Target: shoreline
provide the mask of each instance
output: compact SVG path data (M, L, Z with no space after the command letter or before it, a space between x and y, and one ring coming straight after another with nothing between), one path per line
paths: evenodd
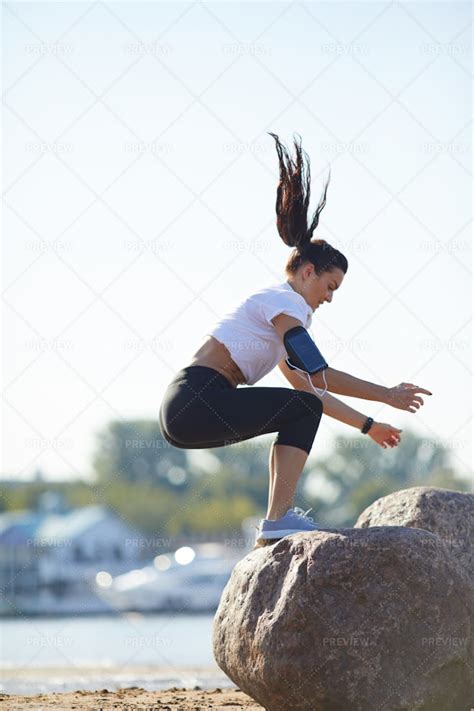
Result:
M204 708L218 710L224 708L228 711L236 711L243 709L250 711L260 711L264 708L238 688L224 690L219 687L210 690L190 689L175 687L157 692L151 692L138 687L131 687L111 693L105 689L90 692L80 690L63 694L51 693L32 696L11 696L0 694L0 711L41 711L45 709L79 709L89 711L115 710L130 711L154 711L160 709L168 711L197 711Z
M148 665L123 667L119 666L88 665L83 666L63 667L54 666L23 669L15 668L2 670L0 698L0 711L42 711L42 709L100 711L104 709L127 711L153 711L164 710L196 711L200 709L235 711L242 709L249 711L262 711L263 707L238 688L218 666L159 667Z
M207 691L217 688L228 690L232 690L237 688L230 678L216 665L178 667L174 666L139 665L129 666L88 664L83 666L77 665L67 667L51 666L20 668L3 668L1 674L0 693L20 697L77 692L95 692L99 689L105 689L110 693L118 692L126 688L139 687L146 693L162 692L175 687L189 691L196 689Z

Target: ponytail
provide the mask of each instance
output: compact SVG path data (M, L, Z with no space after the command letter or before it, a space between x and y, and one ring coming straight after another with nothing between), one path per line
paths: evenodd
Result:
M276 134L268 132L275 140L279 163L280 178L278 183L276 204L277 228L280 236L285 244L295 248L288 261L285 270L288 275L294 273L305 260L313 263L317 274L339 268L346 274L349 263L343 254L321 239L312 240L313 233L318 225L320 214L326 204L327 191L330 180L330 171L322 194L309 226L308 225L308 210L310 198L310 185L311 181L310 162L307 153L302 149L300 136L298 141L294 139L296 159L292 160L291 156Z
M276 210L278 231L284 243L289 246L302 248L310 242L313 233L319 222L319 216L326 203L327 190L330 180L330 172L320 200L309 227L307 223L307 216L310 197L310 188L311 178L309 157L301 147L301 135L298 141L294 139L296 158L294 162L290 156L286 147L281 144L278 135L268 132L276 141L276 148L279 160L280 178L277 190Z

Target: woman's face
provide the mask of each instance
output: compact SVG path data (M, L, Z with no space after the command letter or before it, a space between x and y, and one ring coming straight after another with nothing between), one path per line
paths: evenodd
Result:
M333 297L333 293L340 287L345 275L343 271L339 268L334 268L332 272L326 271L318 276L315 272L314 265L310 263L304 265L290 282L292 287L301 294L314 310L318 308L325 302L331 303Z

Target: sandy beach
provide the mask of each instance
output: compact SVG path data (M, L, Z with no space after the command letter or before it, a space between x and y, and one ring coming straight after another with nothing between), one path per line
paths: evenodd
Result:
M114 692L105 690L89 692L79 691L61 694L52 693L29 696L16 696L0 695L0 711L14 711L26 709L37 711L44 709L78 710L85 709L100 711L104 709L113 709L122 711L160 711L173 710L185 711L209 709L223 709L230 711L245 709L252 711L262 710L263 707L251 699L248 695L237 689L190 690L173 687L167 690L152 692L136 687L132 687Z
M43 709L90 710L113 709L117 711L149 711L213 709L244 709L259 710L263 708L235 685L217 666L187 667L144 666L124 667L103 667L98 665L81 667L44 667L3 670L1 680L0 711L22 710L39 711Z

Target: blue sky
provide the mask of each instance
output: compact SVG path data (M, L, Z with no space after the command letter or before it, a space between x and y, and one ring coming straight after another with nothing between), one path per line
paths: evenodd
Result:
M15 2L3 4L3 183L5 191L3 265L4 477L29 478L38 467L52 478L89 476L96 435L111 419L156 418L163 391L176 370L186 365L213 323L253 291L285 280L284 265L290 251L277 234L274 211L278 170L271 130L289 144L298 131L311 158L313 208L330 164L332 173L327 202L316 234L340 249L349 260L349 270L332 303L314 313L312 332L331 366L387 386L413 381L435 393L417 415L362 400L340 397L358 410L449 447L454 467L467 475L472 468L471 201L471 6L467 3L275 3L68 3ZM327 453L336 434L355 434L357 430L324 417L310 458ZM288 385L276 370L256 385Z

